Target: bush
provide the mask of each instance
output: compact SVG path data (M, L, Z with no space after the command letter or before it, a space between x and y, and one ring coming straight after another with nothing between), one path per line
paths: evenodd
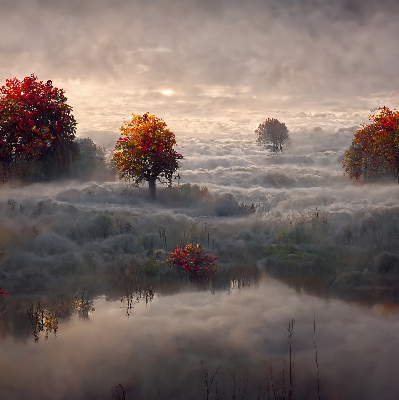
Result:
M214 263L217 259L204 252L204 246L189 244L183 249L178 246L175 249L170 255L167 260L169 266L188 273L190 278L196 280L209 280L217 273L217 269Z

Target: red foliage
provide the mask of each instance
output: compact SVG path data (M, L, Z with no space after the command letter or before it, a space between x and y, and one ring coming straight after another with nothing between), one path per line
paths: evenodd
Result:
M45 83L38 81L37 77L32 74L21 81L16 78L6 80L6 85L0 88L0 161L5 171L14 163L20 160L29 161L36 159L48 152L59 153L60 148L71 143L75 139L76 122L71 113L72 108L67 105L63 90L52 86L50 79Z
M173 252L168 256L167 262L170 267L175 267L182 271L188 272L191 278L197 280L209 280L217 273L217 269L214 263L217 259L204 252L204 247L199 245L189 244L183 249L177 246Z
M1 287L0 288L0 297L8 297L8 293Z
M362 176L366 177L381 174L390 174L398 176L399 170L399 112L395 110L393 111L386 107L382 107L379 115L373 115L368 118L373 122L370 124L363 124L361 128L357 130L351 145L345 155L343 162L343 166L349 175L358 179Z

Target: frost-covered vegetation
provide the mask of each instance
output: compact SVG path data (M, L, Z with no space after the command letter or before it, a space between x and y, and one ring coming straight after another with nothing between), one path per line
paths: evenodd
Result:
M53 186L47 198L26 197L3 199L0 205L2 235L0 239L1 247L0 276L1 285L6 288L10 296L45 292L66 285L73 291L81 286L104 287L116 270L114 266L136 264L144 276L153 277L170 273L165 257L178 245L182 247L195 242L217 256L220 270L254 266L286 279L299 286L352 293L352 289L372 290L373 286L396 287L399 271L399 219L396 206L390 209L361 210L351 213L326 211L328 207L289 212L283 215L262 203L250 204L237 201L232 195L210 193L207 188L187 184L159 190L158 201L150 204L144 189L130 187L111 182L99 184L93 182L64 188ZM30 186L31 192L44 190L46 186Z
M92 293L103 294L118 290L126 291L122 272L127 270L136 291L145 290L152 286L182 278L167 263L168 256L179 246L198 245L216 259L217 272L210 284L212 289L225 288L232 284L243 285L264 271L297 287L323 294L331 293L374 301L380 300L396 301L399 269L397 185L393 182L371 182L364 185L350 180L340 172L342 157L353 134L353 127L329 133L300 132L293 136L292 145L284 154L267 154L255 144L250 134L209 139L185 138L180 146L187 156L182 161L182 179L172 181L174 186L160 188L156 200L150 202L147 191L141 187L133 187L116 180L103 181L109 175L105 150L88 139L77 139L80 155L71 165L71 174L80 179L42 184L18 185L12 182L3 186L0 198L0 286L7 291L9 298L53 293L71 296L79 290L90 288ZM96 181L85 181L93 176Z
M230 398L234 366L249 364L248 385L239 377L248 398L268 398L273 385L276 396L287 396L287 369L283 362L288 350L286 336L281 334L281 328L287 321L309 319L308 311L325 304L317 297L296 295L295 291L274 281L267 286L267 274L288 282L300 293L305 291L322 296L333 295L387 305L397 302L399 270L397 183L393 181L362 183L342 175L341 160L353 134L349 128L332 133L300 133L293 135L291 147L278 155L267 153L253 142L253 135L209 139L187 138L181 142L182 152L188 156L182 160L181 179L173 180L173 186L159 188L156 200L150 200L147 188L130 186L116 180L80 181L76 179L27 185L5 184L0 193L0 285L9 296L0 298L3 325L2 334L43 342L57 333L57 343L65 344L61 337L76 320L72 316L89 317L92 323L84 325L94 336L109 335L105 342L116 344L107 356L95 392L105 393L120 381L128 396L156 398L158 377L160 396L172 396L180 390L186 398L197 398L201 388L192 388L192 377L201 378L200 361L205 359L212 367L224 364L217 376L219 398ZM183 250L187 245L200 245L215 262L217 270L211 281L199 282L166 262L177 246ZM342 343L342 355L364 326L352 317L340 319L327 312L321 316L324 331L334 331L332 356L323 348L323 372L336 356L336 343ZM307 398L308 389L315 393L314 359L305 361L299 349L296 394ZM362 349L362 362L370 354L369 366L375 364L373 357L374 335L380 328L381 320L376 318L369 345ZM141 359L144 371L131 371L131 359ZM132 318L133 325L123 325L123 314ZM140 375L145 380L136 386L129 384ZM294 350L314 345L303 340ZM80 338L66 352L75 354ZM86 358L96 360L97 346ZM348 320L357 334L347 334ZM118 354L120 350L129 354L128 361ZM270 356L275 369L272 376L269 366ZM86 348L93 340L85 333ZM352 384L351 395L362 384ZM66 392L71 393L79 389L72 385ZM85 365L78 371L85 376L87 369ZM259 289L239 291L235 289L247 287ZM395 382L388 375L385 382ZM349 307L341 304L341 311Z

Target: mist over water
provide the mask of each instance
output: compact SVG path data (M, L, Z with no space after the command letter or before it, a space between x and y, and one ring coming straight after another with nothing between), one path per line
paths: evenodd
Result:
M127 400L205 399L202 382L206 370L212 375L220 365L208 397L213 400L288 399L290 361L287 325L295 318L293 338L294 399L318 399L314 331L314 314L319 372L320 399L398 399L397 385L399 277L399 184L392 178L354 182L344 175L341 161L356 131L379 106L398 110L399 4L398 0L287 0L148 0L67 0L0 0L0 87L9 79L32 75L63 90L77 122L77 138L89 137L97 144L113 150L122 121L149 112L164 120L176 135L179 153L185 155L172 188L157 186L157 200L150 201L147 186L133 188L100 170L92 181L69 180L29 185L12 182L0 187L0 286L8 292L7 298L0 293L0 399L98 400L111 398L111 388L123 385ZM217 261L218 272L209 284L195 284L168 267L165 259L175 246L200 243ZM254 129L269 116L287 124L291 140L278 155L256 145ZM75 163L75 176L91 162Z
M295 330L292 343L295 354L295 398L318 399L312 317L316 311L316 338L320 375L321 397L325 399L392 399L399 389L396 383L398 340L395 333L398 320L395 304L397 297L399 212L398 203L399 187L394 179L363 183L354 181L343 175L341 161L356 128L344 128L333 132L314 130L295 132L281 154L275 154L255 144L255 133L249 132L221 135L207 138L189 137L177 138L179 150L185 157L173 188L157 187L157 199L150 203L147 187L134 188L121 181L91 182L64 181L24 186L16 183L4 185L0 193L0 282L10 296L1 302L0 388L7 399L110 399L112 387L122 383L128 399L196 399L202 396L200 363L203 359L211 369L222 366L217 375L220 398L231 398L232 372L236 367L237 378L244 382L247 375L252 397L259 382L265 386L289 368L288 323L295 318ZM200 243L217 257L221 277L239 267L252 267L261 272L264 268L289 282L293 288L264 277L247 288L232 289L229 281L218 286L218 275L209 290L178 282L156 286L153 302L136 304L127 319L124 304L114 300L124 295L123 284L118 286L115 271L135 263L141 266L158 251L169 251L188 243ZM88 319L75 317L60 320L57 336L35 343L28 317L22 315L28 303L40 297L70 296L82 288L99 297L93 304L95 310ZM309 279L315 271L321 275L323 285L345 298L366 292L368 307L331 298L319 288L310 286ZM11 309L21 316L11 319ZM390 288L381 295L377 288ZM308 295L309 291L322 297ZM5 303L14 300L21 304Z
M108 302L100 298L94 304L96 310L89 320L76 318L61 324L56 338L51 335L48 342L42 340L37 344L27 338L22 343L9 337L1 340L0 355L2 361L0 383L4 399L110 399L110 388L122 382L127 398L153 399L159 398L192 399L202 398L200 361L205 360L212 370L221 365L217 378L220 398L231 398L233 385L232 372L236 369L237 387L248 379L248 394L256 395L256 383L266 385L273 375L280 378L283 367L287 373L289 354L287 324L295 318L292 344L294 352L295 398L318 399L313 324L313 312L316 312L316 339L321 397L331 399L392 399L399 389L397 381L397 314L384 315L378 307L369 309L335 300L327 301L299 293L273 281L265 280L256 288L226 292L184 292L168 296L157 296L150 304L139 303L130 318L126 317L120 302Z

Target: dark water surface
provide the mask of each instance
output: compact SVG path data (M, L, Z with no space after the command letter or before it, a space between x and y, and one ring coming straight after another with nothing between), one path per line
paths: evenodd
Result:
M287 392L289 385L289 362L288 323L295 318L292 341L293 357L293 399L318 399L317 369L314 339L314 310L316 317L316 339L319 373L320 399L395 399L399 393L398 367L399 345L399 314L390 305L376 305L370 308L337 300L325 300L300 293L278 282L265 278L257 286L214 293L191 290L165 296L157 295L147 306L144 301L137 304L128 319L119 301L110 301L100 298L94 302L95 312L87 319L76 316L65 322L60 322L56 338L52 333L46 342L43 335L36 345L33 337L2 337L0 347L0 378L1 398L10 400L41 399L112 399L111 388L119 384L123 386L127 399L206 399L203 388L204 368L211 374L220 366L210 389L209 399L226 399L235 398L274 398Z

